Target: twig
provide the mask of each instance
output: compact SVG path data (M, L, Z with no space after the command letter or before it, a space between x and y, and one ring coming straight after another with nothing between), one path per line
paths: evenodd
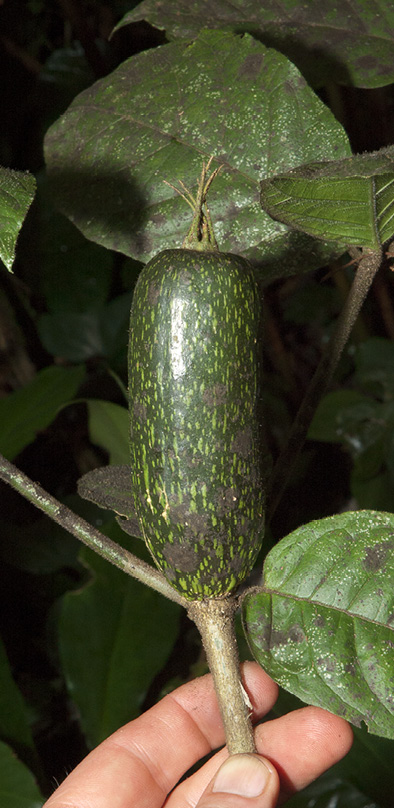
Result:
M286 446L281 454L273 471L269 512L269 519L272 517L287 486L296 460L304 442L318 403L330 384L343 350L368 292L381 263L382 257L381 251L366 250L361 257L349 294L337 322L335 330L329 342L311 381L297 414Z

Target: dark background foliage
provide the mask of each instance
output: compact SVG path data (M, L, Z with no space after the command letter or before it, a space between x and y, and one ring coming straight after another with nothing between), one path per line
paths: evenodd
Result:
M0 67L3 116L0 134L0 165L36 173L38 192L19 238L13 276L0 270L0 447L24 472L112 536L143 556L143 549L123 533L107 514L77 499L76 480L92 468L110 462L127 462L125 396L128 316L133 287L142 264L90 242L53 206L47 186L43 157L43 135L79 92L110 72L128 56L165 43L167 33L142 20L120 28L109 41L111 30L130 8L130 1L6 0L0 8ZM168 689L206 669L196 632L179 610L111 569L42 517L10 489L0 483L0 625L4 646L2 740L12 745L23 762L32 769L44 795L100 740L117 726L150 706ZM287 493L271 524L264 551L300 524L353 507L393 510L394 486L393 277L388 264L377 278L337 373L333 391L320 407ZM265 289L265 398L267 438L274 459L278 456L295 413L351 283L353 269L341 261L308 274L275 281ZM352 755L316 785L312 804L323 807L335 793L338 806L390 805L392 743L359 732ZM316 91L345 127L354 152L374 150L394 142L393 85L369 88L324 82ZM90 647L75 654L75 607L81 615L80 597L83 603L79 650L96 617L97 632ZM90 694L77 692L80 670L89 667L95 670ZM297 700L283 693L275 712L293 709ZM125 678L134 685L125 706L122 689ZM40 797L29 796L19 805L36 806ZM307 805L302 794L293 805ZM130 642L129 626L136 626Z

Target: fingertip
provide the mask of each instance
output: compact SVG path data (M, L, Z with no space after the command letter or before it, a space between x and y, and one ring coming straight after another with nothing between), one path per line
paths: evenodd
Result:
M279 792L279 780L278 775L272 763L265 758L256 754L237 754L229 757L221 766L201 798L196 808L245 808L273 808L277 803Z
M352 729L345 720L319 707L307 706L260 725L256 728L255 737L258 752L262 755L269 753L279 774L283 793L289 795L304 788L345 756L351 748L353 737Z
M318 743L321 749L325 751L327 755L332 756L332 765L346 755L351 748L353 741L353 731L349 723L343 718L335 715L320 707L310 706L304 709L307 717L306 727L308 735L313 746Z

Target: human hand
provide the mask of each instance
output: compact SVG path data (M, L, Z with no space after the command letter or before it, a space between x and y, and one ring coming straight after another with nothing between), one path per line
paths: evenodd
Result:
M164 808L227 808L273 808L293 793L303 788L345 755L351 747L352 732L346 721L319 708L307 707L258 726L255 732L258 755L239 755L229 758L225 748L217 753L195 773L176 786L185 773L200 759L224 743L224 734L211 677L207 675L186 684L171 693L144 714L117 731L91 752L65 780L48 800L43 808ZM257 721L271 709L277 698L278 687L256 663L245 663L243 667L243 682L253 706L253 720Z

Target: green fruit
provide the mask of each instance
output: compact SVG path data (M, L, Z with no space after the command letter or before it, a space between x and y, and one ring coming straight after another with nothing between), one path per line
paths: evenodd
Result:
M136 285L131 312L129 347L129 386L132 487L136 510L144 538L158 566L176 589L188 599L216 598L224 596L233 590L251 570L262 541L264 518L264 490L261 463L261 437L257 415L259 366L257 342L261 325L259 298L251 267L242 258L212 250L175 249L161 252L145 266Z

